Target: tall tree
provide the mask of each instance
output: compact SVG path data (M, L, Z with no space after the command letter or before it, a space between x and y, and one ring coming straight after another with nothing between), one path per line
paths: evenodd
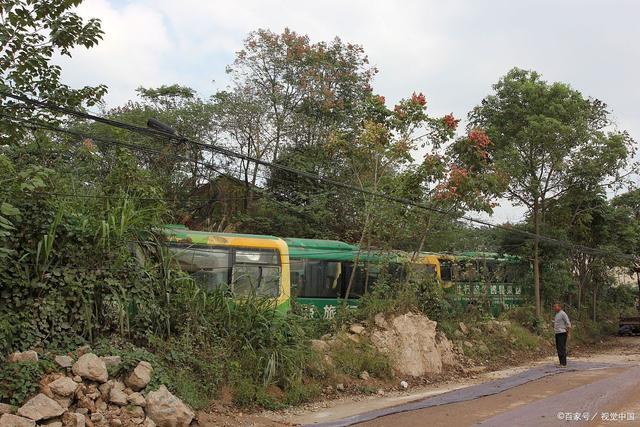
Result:
M469 127L483 127L492 142L488 147L488 161L505 176L505 183L500 193L517 205L525 206L531 212L535 234L539 236L549 202L576 188L593 186L610 177L614 179L620 178L620 171L626 164L631 148L631 139L627 133L614 130L607 107L603 102L585 97L565 83L546 83L537 72L515 68L510 71L493 86L494 91L469 113ZM536 313L541 315L539 238L535 238L532 255L535 287Z
M74 10L83 0L3 0L0 4L0 90L33 97L70 107L77 107L83 104L92 105L99 101L106 91L106 86L86 86L80 89L74 89L61 82L61 67L50 62L55 55L71 56L72 48L80 46L89 48L97 44L102 37L99 19L90 19L85 22ZM0 95L0 106L4 117L0 124L0 135L5 143L18 141L24 133L23 128L7 124L7 118L24 119L36 117L51 120L54 116L50 113L34 111L13 100Z
M635 259L625 259L623 265L631 274L635 273L638 287L638 297L640 301L640 189L635 189L622 194L614 198L611 202L611 204L615 211L615 216L618 222L615 226L616 232L616 241L625 253L635 255ZM640 303L637 308L640 310Z
M288 147L303 148L325 144L335 130L354 132L362 119L361 105L371 92L370 81L376 69L370 66L361 46L342 42L338 37L330 42L311 42L309 38L286 29L279 35L268 30L260 30L250 33L235 60L227 69L233 83L229 91L219 93L215 98L219 106L222 137L231 145L246 154L271 161L277 161L281 152ZM258 166L244 162L240 166L242 177L249 188L260 176Z

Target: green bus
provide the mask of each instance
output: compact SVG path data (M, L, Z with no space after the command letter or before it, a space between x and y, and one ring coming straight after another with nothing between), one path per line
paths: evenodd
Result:
M453 255L434 254L438 258L439 266L439 277L443 286L447 291L452 293L462 306L488 304L493 314L496 315L502 310L521 305L524 301L523 284L529 268L528 263L516 256L485 252L468 251Z
M169 250L183 271L188 272L205 290L223 289L228 290L233 297L238 298L250 295L272 298L278 310L285 312L289 310L291 290L290 283L288 245L281 239L274 236L194 231L180 225L167 225L163 231L166 238Z
M169 250L183 270L191 274L204 289L226 288L236 298L251 294L272 298L280 311L290 310L292 294L303 313L307 317L330 319L335 315L338 304L344 301L350 307L357 306L360 298L374 287L383 272L388 279L400 281L410 275L430 276L436 279L450 296L464 307L471 305L489 305L493 314L523 303L522 283L529 266L519 257L483 252L464 252L455 255L425 252L413 255L399 251L359 250L358 246L335 240L292 238L281 238L273 236L194 231L179 225L167 225L164 230ZM348 299L347 292L352 274L353 278ZM359 263L354 273L355 260Z
M292 238L284 238L289 248L290 268L290 280L293 293L296 297L296 302L307 317L330 319L336 314L336 306L340 300L346 301L349 306L357 306L359 298L371 289L376 283L386 256L376 252L359 251L358 247L341 241L314 239ZM347 290L357 256L358 264L349 294L349 298L345 300Z

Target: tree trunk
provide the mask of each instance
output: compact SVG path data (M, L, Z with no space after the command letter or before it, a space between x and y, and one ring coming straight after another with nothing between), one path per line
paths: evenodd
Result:
M534 203L533 214L535 227L534 250L533 264L534 276L535 303L536 313L536 317L541 317L541 304L540 281L539 256L539 243L540 221L539 202L537 198Z
M349 297L353 282L356 274L360 259L360 254L362 249L362 245L367 234L368 226L369 225L370 213L369 209L367 209L367 213L365 219L365 223L363 227L363 231L359 242L358 249L351 274L349 280L347 288L344 299L347 300Z
M593 320L594 322L597 321L597 309L596 305L597 301L597 283L594 283L593 294Z
M638 266L636 272L637 276L638 292L638 300L637 309L639 312L640 314L640 266Z
M580 317L581 309L582 287L583 285L579 278L578 291L577 296L578 300L577 303L578 317Z

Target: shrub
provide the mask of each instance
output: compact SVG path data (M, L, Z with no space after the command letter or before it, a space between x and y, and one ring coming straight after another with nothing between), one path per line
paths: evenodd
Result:
M19 406L29 397L37 392L38 388L38 383L43 375L53 371L54 367L52 363L46 360L41 360L37 362L27 361L0 364L0 402L5 402L14 405Z
M357 377L364 371L374 377L383 378L390 378L392 375L392 370L390 362L387 356L381 353L372 345L365 341L358 343L348 340L346 340L335 346L331 354L335 363L336 369L346 374Z

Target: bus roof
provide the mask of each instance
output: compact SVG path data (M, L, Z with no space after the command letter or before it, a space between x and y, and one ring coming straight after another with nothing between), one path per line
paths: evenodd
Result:
M184 226L169 224L164 227L162 231L170 240L183 241L190 241L197 244L210 244L209 242L217 238L222 240L229 239L258 239L278 241L282 241L283 240L275 236L265 235L244 234L234 233L210 232L191 230Z
M289 254L291 259L311 259L333 261L354 261L359 251L358 246L339 241L333 240L294 238L283 238L289 247ZM375 251L369 253L364 250L360 252L359 260L363 261L380 262L385 258L381 254Z

